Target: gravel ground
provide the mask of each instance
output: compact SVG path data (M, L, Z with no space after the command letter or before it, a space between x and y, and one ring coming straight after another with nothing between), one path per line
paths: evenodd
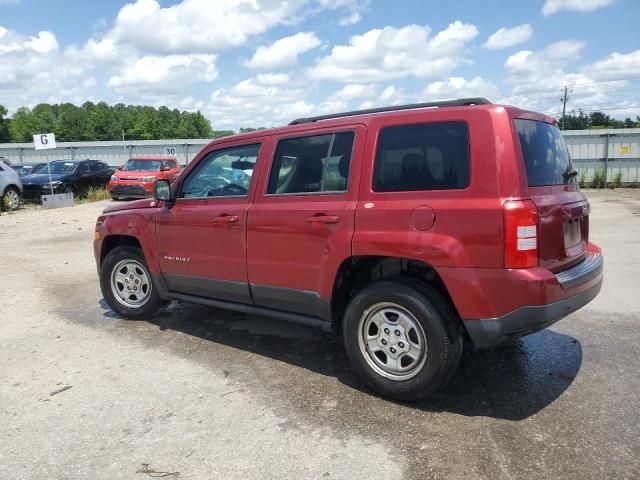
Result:
M0 218L0 479L135 479L166 472L168 478L193 479L239 478L243 479L540 478L640 478L640 279L640 191L588 192L592 203L591 238L604 248L606 267L604 290L592 304L547 330L500 350L468 353L461 369L448 388L427 401L407 406L378 398L355 378L336 339L325 333L268 319L185 304L172 304L166 313L151 322L128 322L113 317L100 294L91 247L95 219L108 201L49 211L28 209Z

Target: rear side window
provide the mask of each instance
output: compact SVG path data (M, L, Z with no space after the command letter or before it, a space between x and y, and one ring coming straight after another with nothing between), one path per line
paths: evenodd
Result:
M469 185L470 165L468 128L465 122L442 122L436 123L405 125L383 128L379 134L374 173L373 190L377 192L461 189Z
M537 186L560 185L572 183L575 179L569 154L560 130L556 126L540 121L516 119L515 123L519 137L529 186L533 187Z
M347 190L352 151L355 136L354 132L343 132L341 133L320 135L281 140L278 144L272 166L267 190L267 194L285 194L343 192Z

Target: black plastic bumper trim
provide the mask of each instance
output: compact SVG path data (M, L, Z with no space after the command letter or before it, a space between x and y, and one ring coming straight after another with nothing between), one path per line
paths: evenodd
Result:
M593 254L589 253L582 262L573 267L556 274L556 278L563 289L569 289L586 282L600 273L603 267L603 258L601 254Z
M577 310L595 298L601 289L602 279L589 288L573 296L550 304L521 307L501 317L491 319L471 320L463 320L464 325L475 347L480 349L494 347L508 340L534 333L547 327Z

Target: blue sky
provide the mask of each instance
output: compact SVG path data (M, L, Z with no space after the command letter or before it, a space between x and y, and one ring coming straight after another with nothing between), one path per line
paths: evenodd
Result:
M604 110L616 117L640 115L640 36L636 25L640 12L639 0L535 0L515 2L496 1L340 0L199 0L168 1L144 0L90 2L82 1L0 0L0 102L11 110L44 102L71 102L98 101L161 105L204 112L216 128L277 125L299 116L358 108L469 96L485 96L491 100L555 114L561 110L560 91L565 84L571 88L568 110Z

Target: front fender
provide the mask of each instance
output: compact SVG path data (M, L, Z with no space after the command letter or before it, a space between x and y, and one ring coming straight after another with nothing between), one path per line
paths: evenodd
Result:
M94 242L94 252L96 256L96 260L99 268L104 252L104 248L107 243L107 239L114 236L125 236L135 238L141 246L150 272L154 275L159 275L160 271L157 253L157 248L155 226L156 209L144 209L146 210L133 212L131 211L113 212L99 217L96 227L96 238Z

